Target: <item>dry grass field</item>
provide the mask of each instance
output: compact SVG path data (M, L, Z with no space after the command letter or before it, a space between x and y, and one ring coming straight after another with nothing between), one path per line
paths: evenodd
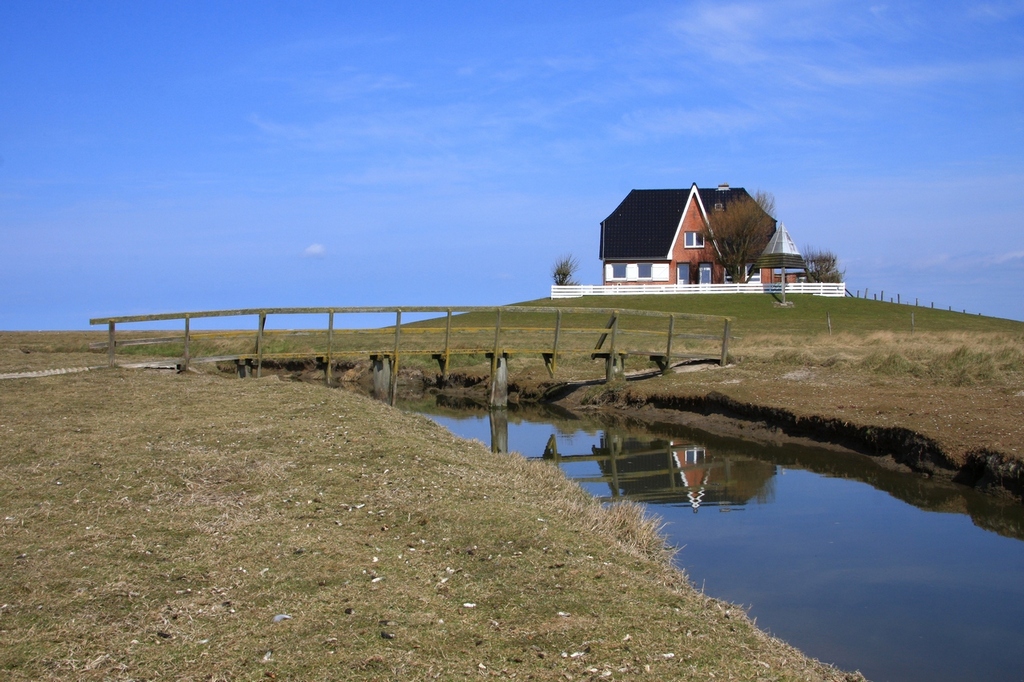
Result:
M631 506L602 508L549 464L493 454L480 443L461 441L429 421L347 392L272 378L244 381L203 374L102 368L81 373L0 381L0 674L7 679L405 679L502 678L549 680L658 679L828 680L854 678L807 659L757 630L737 608L704 597L671 568L655 526ZM4 335L0 371L100 364L58 340Z

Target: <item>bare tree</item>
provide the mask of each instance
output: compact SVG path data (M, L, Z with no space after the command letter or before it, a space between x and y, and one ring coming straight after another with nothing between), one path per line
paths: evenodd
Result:
M746 281L746 266L758 258L766 247L775 227L773 215L775 208L775 199L771 193L758 190L753 198L747 196L726 204L722 210L715 210L709 214L709 223L705 229L705 235L715 246L716 260L737 283Z
M845 270L840 270L838 256L830 250L808 247L803 255L805 263L808 281L815 282L838 283L844 282Z
M552 276L554 284L560 286L574 286L578 284L574 279L575 274L579 267L579 262L572 254L567 254L557 258L552 268Z

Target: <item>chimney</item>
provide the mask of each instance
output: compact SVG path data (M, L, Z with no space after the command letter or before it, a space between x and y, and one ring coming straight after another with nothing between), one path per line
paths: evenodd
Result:
M717 189L719 191L729 191L730 187L728 183L720 183Z

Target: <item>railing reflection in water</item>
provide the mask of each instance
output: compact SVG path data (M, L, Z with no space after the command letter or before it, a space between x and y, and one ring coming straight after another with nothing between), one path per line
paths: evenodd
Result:
M620 429L605 428L589 453L560 453L556 434L551 435L543 452L543 458L561 466L592 463L591 471L584 475L571 475L572 479L584 485L605 484L609 490L609 495L597 495L600 499L609 501L625 499L654 504L689 505L695 514L701 507L713 506L739 508L754 500L764 502L773 498L776 467L771 463L733 453L713 453L700 443L636 435ZM505 411L490 412L491 450L498 453L508 452L508 417ZM528 457L537 453L522 453Z

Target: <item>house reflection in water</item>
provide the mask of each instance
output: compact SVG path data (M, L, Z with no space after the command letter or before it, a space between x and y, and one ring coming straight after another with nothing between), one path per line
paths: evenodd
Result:
M560 454L554 435L549 439L543 457L562 465L590 462L596 464L594 475L573 475L573 479L583 484L605 483L611 491L608 500L627 499L657 504L687 504L696 513L702 506L741 506L755 500L762 502L769 501L774 495L774 477L776 469L773 464L744 456L739 453L709 452L704 446L690 442L642 437L610 429L602 434L599 445L592 446L590 454Z

